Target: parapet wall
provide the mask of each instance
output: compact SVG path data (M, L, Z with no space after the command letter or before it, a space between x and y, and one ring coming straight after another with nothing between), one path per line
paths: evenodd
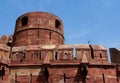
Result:
M12 46L13 36L12 35L8 36L4 35L1 37L0 38L0 44L4 44L10 46Z
M8 64L9 62L10 49L10 47L9 47L4 44L0 44L0 63L4 64Z
M111 62L114 63L120 63L120 49L116 48L110 48L110 52Z
M91 45L91 47L87 44L79 44L74 46L70 45L58 45L60 46L52 45L33 45L25 46L13 47L12 49L11 62L16 63L28 63L41 64L45 63L43 64L49 64L51 60L52 61L64 61L65 63L65 60L68 61L78 60L83 63L97 63L99 64L104 63L108 63L108 60L106 48L105 48L102 46L95 45ZM92 50L91 48L92 46ZM74 49L75 47L75 51Z
M102 46L98 45L79 44L72 46L74 45L58 45L60 46L54 45L34 45L22 46L12 47L10 51L10 47L3 43L4 44L0 44L0 53L1 61L2 63L6 63L6 64L10 62L11 61L13 63L17 63L34 64L32 63L37 64L44 64L42 63L46 64L51 62L48 61L54 62L55 61L71 62L69 61L73 62L77 62L78 60L82 63L95 63L99 64L104 63L108 63L108 58L106 48ZM4 35L3 38L5 37L7 40L7 37L5 36ZM9 58L10 56L10 60Z

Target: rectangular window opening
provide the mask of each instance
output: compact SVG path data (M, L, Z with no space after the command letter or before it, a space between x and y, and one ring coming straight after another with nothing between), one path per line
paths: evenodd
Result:
M39 60L42 60L41 50L40 52L39 50Z
M59 59L58 58L58 52L56 52L55 55L55 60Z
M102 53L100 53L100 58L102 58Z

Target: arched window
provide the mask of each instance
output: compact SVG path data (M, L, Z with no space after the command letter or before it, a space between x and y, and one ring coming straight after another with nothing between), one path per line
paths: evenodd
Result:
M67 53L64 54L64 59L67 59Z
M56 52L55 55L55 60L59 59L58 58L58 52Z
M26 16L22 18L21 21L21 25L24 26L28 24L28 17Z
M100 52L100 58L102 58L102 54Z
M59 20L55 20L55 27L58 28L59 28L59 27L61 24Z
M92 46L90 45L89 45L91 53L91 58L94 59L94 51Z

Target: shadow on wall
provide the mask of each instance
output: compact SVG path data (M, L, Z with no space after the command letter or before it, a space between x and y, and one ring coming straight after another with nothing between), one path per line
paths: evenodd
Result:
M87 72L87 66L80 66L78 69L76 76L74 81L77 83L83 82L81 83L86 83L86 78L88 70Z
M36 81L39 83L49 83L48 80L49 76L49 72L47 67L43 67L39 73L39 76L38 76ZM34 81L32 82L34 83Z

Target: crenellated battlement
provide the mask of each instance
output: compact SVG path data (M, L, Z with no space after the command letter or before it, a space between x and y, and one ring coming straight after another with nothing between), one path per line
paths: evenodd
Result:
M4 35L0 37L0 44L6 44L4 45L12 46L13 39L13 35L8 36Z
M106 48L102 46L96 45L91 45L91 46L87 44L79 44L75 45L58 45L60 46L52 45L36 45L22 46L14 47L12 48L11 61L13 63L17 63L15 62L23 64L23 63L32 64L30 63L35 64L39 64L46 63L45 61L50 62L48 63L49 65L51 60L52 61L64 61L66 60L70 62L74 60L79 60L79 63L96 63L96 62L101 64L104 63L108 63L108 60ZM92 46L93 49L91 49ZM75 51L74 50L75 47ZM75 56L74 54L75 53Z
M0 44L0 63L8 65L10 60L9 59L10 51L10 47L8 47L8 46L4 44Z

